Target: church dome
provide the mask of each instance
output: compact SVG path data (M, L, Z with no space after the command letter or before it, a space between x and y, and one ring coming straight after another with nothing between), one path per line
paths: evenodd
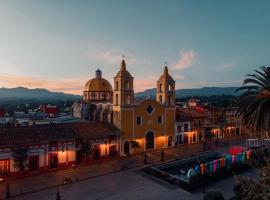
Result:
M84 87L84 91L87 92L113 92L111 84L106 79L102 78L102 72L98 69L96 72L96 77L87 81Z

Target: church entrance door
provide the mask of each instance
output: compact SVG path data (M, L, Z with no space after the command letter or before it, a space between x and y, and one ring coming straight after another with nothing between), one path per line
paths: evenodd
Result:
M130 150L130 142L128 141L127 140L124 144L124 153L125 155L129 155L130 153L129 148Z
M154 149L154 133L151 131L147 133L146 136L146 150L150 149Z

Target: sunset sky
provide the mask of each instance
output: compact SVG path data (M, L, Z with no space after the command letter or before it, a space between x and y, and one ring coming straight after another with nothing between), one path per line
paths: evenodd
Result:
M117 73L123 54L125 55L128 69L135 78L135 90L140 91L148 88L155 87L156 81L162 72L165 61L167 61L170 72L176 82L177 88L195 88L207 86L237 86L241 85L245 75L262 65L270 65L270 21L270 0L229 0L225 1L209 0L182 0L109 0L105 1L99 0L76 0L45 0L41 1L33 0L0 0L0 87L10 87L23 86L31 88L44 88L54 91L62 91L68 93L81 94L84 83L93 76L97 68L101 69L105 78L112 82L113 76Z

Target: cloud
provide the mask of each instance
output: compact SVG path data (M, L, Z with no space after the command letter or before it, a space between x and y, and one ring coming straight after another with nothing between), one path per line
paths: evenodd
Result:
M89 52L87 53L90 58L93 59L110 64L119 64L123 58L123 53L122 53L118 50L114 50L116 51L107 51L93 52ZM125 58L129 64L133 64L137 62L137 60L133 54L127 54L129 55L125 55Z
M51 91L59 92L63 92L73 94L77 94L81 95L83 90L83 87L87 79L87 78L76 79L68 78L66 79L52 80L45 78L30 77L8 74L0 73L0 83L1 87L9 87L7 88L16 87L25 87L33 89L34 88L43 88L47 89Z
M185 69L191 67L193 63L196 56L195 52L191 51L180 51L180 58L173 66L173 68L178 70Z
M157 79L156 80L152 79L147 79L147 78L145 79L138 79L134 80L134 88L135 92L139 92L143 91L147 89L155 88L156 87L156 83Z

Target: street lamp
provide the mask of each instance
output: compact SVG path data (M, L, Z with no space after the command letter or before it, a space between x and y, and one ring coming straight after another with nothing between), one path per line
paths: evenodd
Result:
M10 198L10 187L9 183L6 183L6 197L7 199Z

